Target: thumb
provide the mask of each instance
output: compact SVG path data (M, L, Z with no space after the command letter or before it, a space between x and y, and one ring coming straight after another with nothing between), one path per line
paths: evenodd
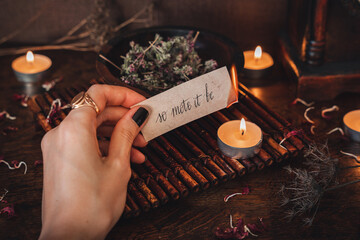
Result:
M122 159L129 159L132 145L135 138L139 133L143 125L149 114L145 108L141 107L139 108L135 108L131 109L120 119L116 125L112 134L110 143L109 148L109 153L108 155L109 159L121 158Z

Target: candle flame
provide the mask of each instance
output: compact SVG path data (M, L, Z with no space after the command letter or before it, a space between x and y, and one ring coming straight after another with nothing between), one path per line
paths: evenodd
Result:
M242 118L240 124L240 129L241 135L244 135L246 131L246 124L244 118Z
M255 60L257 60L261 59L262 55L262 50L261 46L257 46L254 52L254 56Z
M32 51L28 51L26 55L26 61L30 63L33 63L34 61L34 56Z

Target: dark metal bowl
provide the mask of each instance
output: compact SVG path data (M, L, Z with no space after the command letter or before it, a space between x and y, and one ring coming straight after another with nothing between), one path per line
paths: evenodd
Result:
M110 60L118 66L122 64L123 59L119 56L125 55L130 49L129 42L133 41L143 46L149 45L149 41L153 41L156 33L160 34L164 39L175 36L186 36L191 31L201 31L196 41L195 48L202 60L205 61L209 59L213 59L217 61L218 67L227 66L229 71L232 65L235 65L238 73L243 68L244 62L243 52L238 50L236 44L226 37L205 30L182 27L152 27L154 28L139 29L116 37L103 47L99 54L101 54ZM123 84L119 78L120 74L119 70L98 56L96 66L98 72L106 81L114 84L123 85ZM134 86L140 88L142 86Z

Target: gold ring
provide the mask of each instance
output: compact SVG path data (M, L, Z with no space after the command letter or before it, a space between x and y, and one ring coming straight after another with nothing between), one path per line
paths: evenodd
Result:
M71 108L74 109L82 107L92 107L96 112L97 115L99 113L99 109L94 101L86 92L82 91L73 98L71 102Z

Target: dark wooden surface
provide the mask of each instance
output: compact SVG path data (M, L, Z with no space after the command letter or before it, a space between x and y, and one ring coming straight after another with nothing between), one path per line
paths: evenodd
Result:
M230 212L236 220L239 216L249 223L256 221L261 216L269 227L269 231L262 235L257 239L360 239L360 225L358 220L360 215L360 185L351 185L336 191L326 193L322 199L319 211L312 227L304 227L299 218L290 223L283 219L286 208L280 207L277 193L282 183L287 181L288 177L282 167L290 162L294 165L300 164L302 156L280 165L276 164L259 172L255 172L197 193L192 193L188 196L175 202L171 202L147 213L141 213L140 217L129 219L121 219L108 235L107 239L215 239L214 232L217 226L228 227ZM5 215L0 215L0 239L36 239L40 232L41 220L42 166L34 166L34 162L41 159L40 142L44 132L35 125L32 114L29 109L24 108L11 100L12 94L20 92L22 87L12 74L10 64L15 57L1 57L0 62L0 110L5 109L18 117L16 121L4 120L0 122L0 130L9 125L18 127L19 131L6 136L0 135L0 153L7 161L17 160L26 162L28 166L28 173L23 176L23 169L10 171L4 164L0 164L0 195L5 187L9 191L4 200L14 204L16 216L9 219ZM299 127L303 121L303 114L305 107L301 105L292 106L288 104L295 98L296 84L287 80L280 69L276 69L272 76L261 82L262 86L251 87L252 92L279 113ZM64 82L56 86L58 88L71 85L75 82L86 81L98 76L95 70L95 54L64 51L44 52L54 61L53 69L50 77L64 76ZM360 108L360 94L342 94L334 100L316 103L316 110L309 113L317 125L318 141L323 142L325 132L340 125L342 117L349 110ZM339 157L341 166L354 165L353 159L338 154L340 149L360 153L360 144L343 141L337 133L328 138L333 157ZM360 178L360 168L339 173L338 179L340 183ZM323 120L320 116L321 108L330 107L335 103L340 107L340 111L333 114L333 120ZM241 190L246 185L251 186L251 193L246 196L237 196L224 203L224 196ZM320 90L318 94L327 94ZM1 208L7 205L1 202ZM252 82L245 82L249 87Z

